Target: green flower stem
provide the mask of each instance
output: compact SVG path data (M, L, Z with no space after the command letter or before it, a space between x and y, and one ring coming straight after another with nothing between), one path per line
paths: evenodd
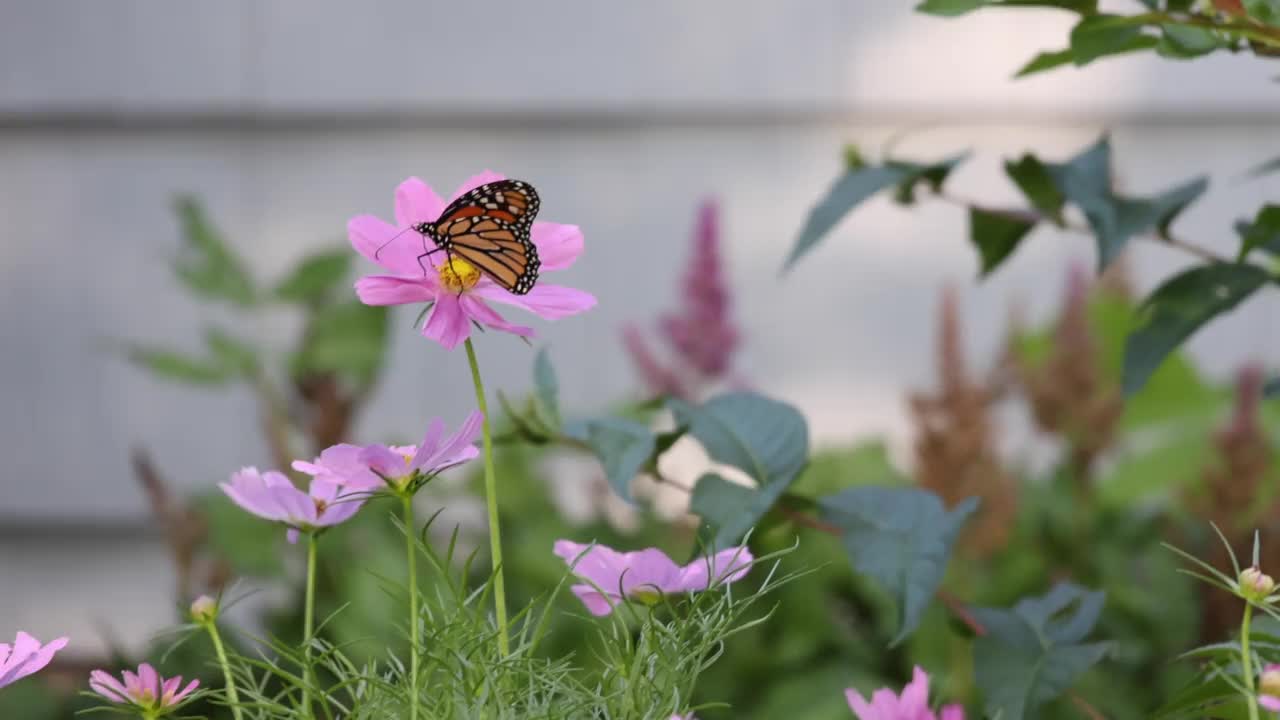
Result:
M308 717L314 717L310 696L314 675L311 659L314 628L314 614L315 582L317 559L317 539L315 531L307 534L308 540L307 573L304 616L304 673L303 706Z
M1250 626L1252 610L1252 603L1246 600L1241 627L1241 654L1243 681L1247 690L1248 716L1250 720L1258 720L1259 715L1250 648Z
M410 720L417 720L418 715L419 697L418 685L419 679L419 657L420 653L418 631L418 587L416 577L416 548L415 543L416 529L411 491L406 490L402 494L403 510L406 538L409 608L410 662Z
M509 655L509 644L504 575L502 567L502 554L495 470L493 461L491 427L484 389L472 341L468 338L465 342L465 346L476 394L478 408L483 416L482 430L483 444L484 473L492 563L494 574L494 599L500 652L504 656Z
M223 644L215 621L211 620L204 625L214 645L217 658L224 675L224 681L228 703L231 707L235 720L242 720L242 712L239 702L238 693Z

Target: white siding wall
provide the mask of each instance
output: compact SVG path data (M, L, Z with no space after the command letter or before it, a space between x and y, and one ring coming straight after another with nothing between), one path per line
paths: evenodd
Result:
M262 275L277 274L318 243L342 241L346 217L362 212L389 214L395 183L415 173L445 190L486 166L536 181L544 197L544 217L584 227L588 253L563 279L597 293L601 307L584 317L546 326L569 408L587 410L632 386L632 371L616 341L618 326L668 307L697 199L711 191L721 196L738 316L747 331L744 370L759 386L803 405L823 441L904 429L902 391L930 383L936 291L946 282L968 283L977 269L958 208L929 205L910 211L875 201L785 279L776 271L809 206L835 177L842 142L874 148L903 128L920 127L900 148L925 159L972 147L977 159L954 175L955 188L995 201L1016 199L999 170L999 159L1031 148L1062 157L1113 127L1122 183L1136 193L1161 189L1207 168L1215 185L1178 227L1205 244L1230 249L1229 222L1277 195L1276 181L1236 182L1243 168L1280 152L1273 65L1231 57L1180 65L1132 58L1014 83L1006 78L1032 52L1062 44L1069 15L1011 10L948 22L911 15L908 2L817 0L793 3L661 0L625 5L586 0L529 3L143 2L0 1L0 454L0 637L21 626L44 636L70 631L90 649L106 597L127 598L130 611L115 623L124 638L151 628L168 606L164 557L154 540L132 533L146 509L126 462L129 447L145 443L170 475L194 487L217 481L239 464L266 462L244 393L205 393L156 383L113 356L105 341L125 337L196 347L206 311L183 295L166 270L178 239L169 201L175 191L194 191ZM463 362L418 339L399 316L392 366L361 435L412 435L430 414L460 418L471 403ZM1040 316L1057 302L1065 261L1093 262L1088 240L1040 231L993 280L964 292L970 344L982 358L994 352L1012 301ZM1246 358L1280 362L1274 299L1259 299L1196 339L1193 347L1208 369L1222 376ZM490 336L479 347L492 388L525 388L531 352ZM1145 288L1185 259L1150 246L1134 255L1136 280ZM290 319L270 317L258 330L281 347ZM65 589L61 605L39 600L32 587Z

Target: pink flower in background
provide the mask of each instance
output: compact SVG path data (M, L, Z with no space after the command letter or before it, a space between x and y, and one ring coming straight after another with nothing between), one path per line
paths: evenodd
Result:
M709 558L699 558L684 566L679 566L660 550L652 548L634 552L623 553L601 545L587 545L559 539L554 546L554 553L568 563L576 575L590 583L574 585L571 589L594 616L608 615L616 604L627 597L651 604L664 594L706 590L714 583L734 582L744 577L754 559L747 547L737 547L724 550Z
M657 361L638 329L631 327L624 330L624 343L648 389L655 393L688 397L696 384L726 377L731 371L732 357L740 342L740 334L730 315L730 294L721 253L717 203L708 199L700 207L693 237L692 255L681 283L678 309L659 318L659 327L674 356L674 365L667 368Z
M846 690L847 701L859 720L964 720L964 711L960 705L949 705L942 708L940 714L935 714L928 706L929 679L924 670L918 666L914 668L912 681L903 688L900 697L887 687L875 691L869 704L856 690L850 689Z
M255 467L246 467L232 475L230 482L220 484L221 488L228 497L243 509L259 517L285 524L289 527L287 535L290 544L297 541L299 532L309 532L339 524L351 518L359 510L364 498L353 494L339 495L339 485L329 480L314 477L308 492L299 491L284 474L273 471L262 473Z
M34 637L19 630L12 646L0 642L0 689L42 669L50 663L55 654L66 646L69 641L67 637L61 637L43 645Z
M1264 669L1259 679L1258 686L1260 694L1258 700L1259 705L1270 711L1280 712L1280 664L1267 664Z
M326 449L312 462L294 461L293 469L313 476L316 481L323 481L344 487L348 491L368 493L387 488L389 482L392 489L403 490L417 480L428 479L438 473L476 458L479 453L473 443L482 426L484 415L474 410L454 434L445 438L445 424L439 419L432 420L421 443L417 446L354 445L340 444Z
M349 241L359 253L394 274L365 276L356 283L357 295L367 305L432 304L421 334L451 350L469 337L473 323L526 337L534 335L531 328L510 324L490 306L489 301L516 306L550 321L583 312L597 304L595 298L588 293L568 287L537 282L529 293L520 296L507 291L466 261L456 257L451 264L418 257L435 246L410 228L417 223L436 221L448 205L422 180L411 177L400 184L395 195L396 226L370 215L359 215L348 222ZM583 235L577 226L534 221L530 238L537 248L543 272L569 268L583 251ZM466 181L450 198L449 203L478 186L504 179L501 175L486 170Z
M103 670L93 670L90 675L90 686L92 690L111 702L130 706L145 713L147 717L156 717L174 710L199 686L199 680L193 680L179 691L182 681L181 675L164 680L151 665L143 663L136 674L127 670L122 673L123 683Z

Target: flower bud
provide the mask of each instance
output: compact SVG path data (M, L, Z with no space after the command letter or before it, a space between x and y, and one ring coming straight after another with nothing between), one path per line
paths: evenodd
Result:
M1266 695L1280 696L1280 664L1269 664L1265 668L1261 675L1259 683L1259 692Z
M190 605L190 613L194 622L201 624L209 623L216 619L218 612L217 600L207 595L201 595Z
M1269 576L1262 573L1256 566L1247 568L1240 573L1238 584L1240 594L1247 599L1255 601L1261 601L1268 597L1275 588L1275 581Z

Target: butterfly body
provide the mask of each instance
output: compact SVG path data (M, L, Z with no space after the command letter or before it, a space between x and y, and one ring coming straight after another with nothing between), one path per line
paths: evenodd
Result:
M533 220L540 206L538 195L530 184L517 180L502 180L480 186L464 194L448 206L437 221L416 223L412 229L433 242L437 249L424 253L423 258L443 249L451 260L456 256L468 262L510 292L519 295L527 294L536 282L540 265L537 249L530 237Z

